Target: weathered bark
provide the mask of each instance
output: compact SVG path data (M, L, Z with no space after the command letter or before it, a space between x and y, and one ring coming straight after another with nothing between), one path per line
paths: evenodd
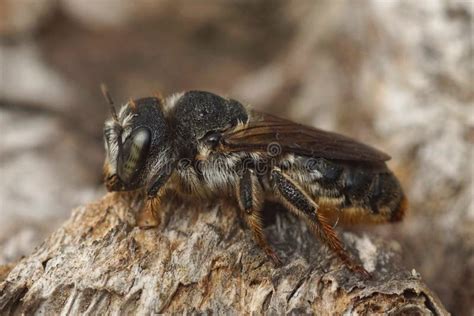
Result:
M190 312L245 313L315 313L319 315L382 313L413 313L443 315L447 313L437 298L423 283L415 271L410 272L400 268L396 243L388 243L345 232L343 238L353 254L359 256L365 266L374 276L372 280L364 281L343 267L340 262L309 234L304 225L293 218L282 214L277 215L275 223L266 228L272 243L285 263L277 269L255 245L251 237L239 223L237 212L231 206L181 205L170 203L167 207L165 219L159 229L143 230L135 226L135 213L140 206L139 202L130 196L110 194L98 202L76 209L71 218L28 257L23 259L13 268L0 285L0 314L40 313L49 314L105 314Z

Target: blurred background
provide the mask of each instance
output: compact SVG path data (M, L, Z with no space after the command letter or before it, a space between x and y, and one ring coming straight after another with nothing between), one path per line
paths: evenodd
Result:
M94 0L0 0L0 264L10 263L27 254L68 217L72 208L100 197L105 193L101 180L103 159L102 128L108 109L98 86L105 81L117 103L159 92L165 95L189 89L209 90L292 120L347 134L383 149L393 157L389 164L400 178L411 202L410 212L402 224L365 229L368 233L400 242L405 268L416 270L439 296L448 309L458 315L474 314L474 251L473 152L474 134L473 25L474 3L469 0L435 0L413 1L378 0L356 1L268 0L258 1Z

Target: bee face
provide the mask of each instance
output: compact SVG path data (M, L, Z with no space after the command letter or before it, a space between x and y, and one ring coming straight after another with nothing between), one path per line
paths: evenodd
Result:
M156 98L144 98L129 102L122 107L116 118L112 118L105 123L104 132L104 137L106 153L106 159L104 167L105 182L107 189L111 191L134 190L146 185L151 170L164 161L170 159L169 129L161 109L160 100Z

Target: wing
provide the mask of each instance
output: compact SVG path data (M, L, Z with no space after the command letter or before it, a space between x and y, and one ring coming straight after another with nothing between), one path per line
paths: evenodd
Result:
M225 150L230 152L243 151L266 151L270 144L279 144L282 153L293 153L304 156L349 161L381 162L389 160L390 156L374 148L337 133L329 132L299 124L267 114L253 112L251 121L243 128L224 134L223 143Z

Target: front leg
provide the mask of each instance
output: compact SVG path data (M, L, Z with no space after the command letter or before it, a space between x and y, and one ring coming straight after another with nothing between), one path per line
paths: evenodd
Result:
M237 190L237 197L243 218L252 233L254 240L277 265L281 265L281 261L268 243L263 230L261 211L263 199L262 189L253 170L245 169L239 183Z
M342 261L352 270L362 274L366 277L370 277L370 274L361 266L353 262L349 255L346 251L342 242L337 235L336 232L329 222L318 210L318 206L304 190L287 175L283 173L280 169L275 167L271 172L271 177L274 187L275 193L279 198L288 208L291 211L306 222L314 234L320 237L323 242L340 257Z
M146 192L146 200L143 208L138 212L136 220L137 224L140 228L151 228L159 226L160 222L159 210L161 203L161 198L164 192L164 187L171 175L171 172L160 172L155 175L152 179L147 187Z

